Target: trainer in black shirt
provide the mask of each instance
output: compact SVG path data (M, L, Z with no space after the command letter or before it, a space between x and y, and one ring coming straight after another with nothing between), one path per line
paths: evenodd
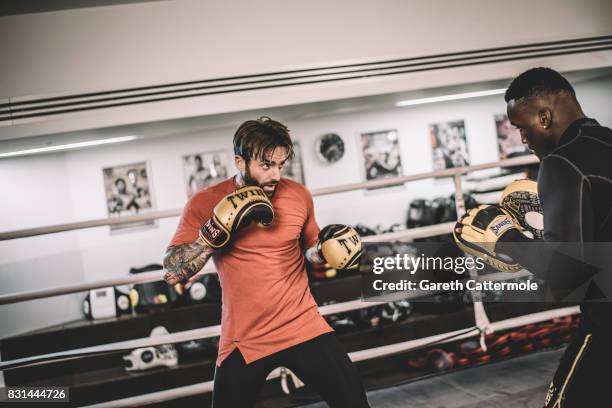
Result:
M505 94L508 116L512 124L520 130L522 140L541 160L538 182L538 191L544 212L544 241L578 244L577 248L584 253L589 243L612 242L612 130L602 126L595 120L586 117L569 82L556 71L546 68L534 68L523 73L513 80ZM610 298L599 302L585 302L581 304L582 316L581 328L562 358L545 400L545 407L583 407L596 402L596 406L612 406L608 391L612 386L612 377L601 374L608 371L612 358L611 342L612 314ZM588 264L557 253L552 253L552 260L545 268L533 262L535 257L517 253L509 255L527 269L544 274L546 279L555 280L562 274L562 279L580 285L595 274Z

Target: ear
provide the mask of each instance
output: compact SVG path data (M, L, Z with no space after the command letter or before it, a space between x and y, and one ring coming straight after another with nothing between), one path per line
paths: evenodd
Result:
M542 108L538 113L538 123L542 128L547 129L551 127L552 123L552 111L548 108Z
M239 155L235 155L234 160L235 158L235 165L238 170L240 173L244 173L246 170L246 163L243 157Z

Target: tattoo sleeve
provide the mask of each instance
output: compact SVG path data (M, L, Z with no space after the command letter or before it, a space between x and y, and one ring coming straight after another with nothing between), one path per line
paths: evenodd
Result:
M168 247L165 254L163 263L164 269L164 279L168 280L174 277L183 283L201 270L214 252L214 249L210 248L200 237L193 242L186 244Z

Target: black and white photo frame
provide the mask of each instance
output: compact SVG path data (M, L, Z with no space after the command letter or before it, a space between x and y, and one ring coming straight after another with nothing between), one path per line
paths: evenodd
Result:
M152 197L152 192L149 167L147 162L138 162L136 163L126 164L103 168L103 179L108 216L113 217L135 215L152 211L154 207ZM111 225L111 231L148 225L154 225L155 221L146 221L142 222L115 225Z
M227 151L217 150L216 151L204 152L193 154L183 155L182 160L184 179L187 195L189 197L204 188L218 183L224 180L229 176L230 164L228 158L229 156Z
M441 122L429 125L429 132L432 150L433 167L434 171L466 166L470 165L470 159L467 144L465 125L464 120Z
M360 137L363 160L363 172L366 181L376 180L401 176L403 172L398 137L398 131L395 129L390 130L362 133Z

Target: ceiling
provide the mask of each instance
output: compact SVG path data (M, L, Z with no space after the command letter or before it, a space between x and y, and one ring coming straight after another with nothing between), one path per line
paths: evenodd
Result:
M112 6L124 4L135 3L158 1L167 1L165 0L2 0L0 3L0 16L4 16L47 12L63 10L96 7Z
M167 137L169 136L228 127L236 127L241 123L256 116L261 116L263 111L267 115L284 122L288 122L327 116L359 112L393 108L396 102L402 100L494 89L507 87L509 80L502 80L414 91L335 100L296 105L269 108L171 120L160 121L55 134L0 141L0 153L70 143L134 135L144 138ZM568 73L564 74L574 84L595 79L612 76L612 67L607 68Z

